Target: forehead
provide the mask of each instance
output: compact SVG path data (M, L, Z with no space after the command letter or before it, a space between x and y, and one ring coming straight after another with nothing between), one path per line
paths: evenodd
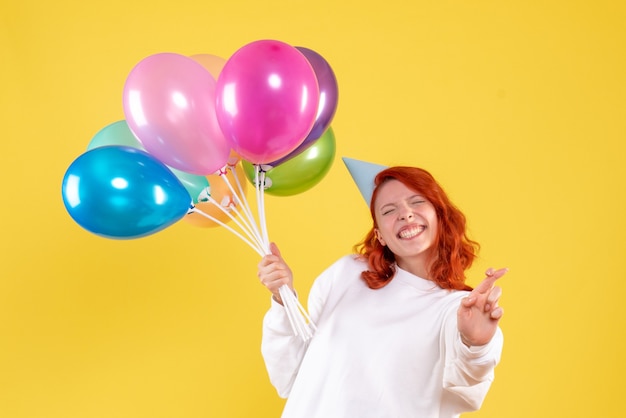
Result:
M380 185L377 194L375 203L377 207L399 200L405 199L414 195L419 194L418 192L410 188L400 181L394 179L390 179Z

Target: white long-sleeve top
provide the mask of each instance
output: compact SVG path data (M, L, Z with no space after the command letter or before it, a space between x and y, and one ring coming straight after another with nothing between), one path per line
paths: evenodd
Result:
M310 291L308 305L309 315L318 328L314 336L307 344L293 333L283 305L273 302L263 321L262 352L271 382L281 397L288 397L282 418L439 418L458 417L460 413L479 409L493 380L495 366L499 362L503 341L500 328L488 345L467 348L461 341L457 325L457 311L461 300L468 292L444 290L431 281L425 280L399 268L391 282L381 289L371 290L359 276L368 267L365 262L353 255L341 258L316 279Z

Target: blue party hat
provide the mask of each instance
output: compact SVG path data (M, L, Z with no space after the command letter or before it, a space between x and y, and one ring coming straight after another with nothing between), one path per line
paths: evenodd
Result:
M343 161L360 191L368 206L370 205L373 192L375 187L374 180L377 174L389 167L381 165L357 160L345 157L341 157Z

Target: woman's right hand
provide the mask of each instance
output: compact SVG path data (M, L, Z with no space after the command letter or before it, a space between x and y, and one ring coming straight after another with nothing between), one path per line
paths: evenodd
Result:
M282 257L278 248L275 243L271 243L270 248L271 254L264 256L258 264L258 276L262 284L272 293L274 298L278 303L282 304L282 300L279 293L279 288L286 284L293 292L293 276L291 270Z

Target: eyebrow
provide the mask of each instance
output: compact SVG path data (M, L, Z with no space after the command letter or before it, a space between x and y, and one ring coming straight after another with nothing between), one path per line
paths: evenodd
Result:
M418 198L426 200L426 198L420 194L418 193L416 193L403 200L409 201L415 198ZM383 210L385 207L389 206L393 206L393 207L397 206L397 202L393 201L395 202L392 202L386 203L378 207L379 210Z
M396 207L396 204L394 203L389 203L385 204L379 207L378 210L382 211L383 210L388 207Z

